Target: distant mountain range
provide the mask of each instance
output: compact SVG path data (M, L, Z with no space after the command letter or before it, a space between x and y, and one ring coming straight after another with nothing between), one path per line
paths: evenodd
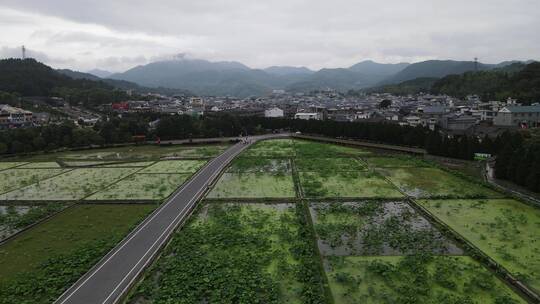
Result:
M472 61L430 60L411 64L407 63L383 64L368 60L356 64L348 68L327 68L316 71L303 67L277 66L261 69L252 69L239 62L211 62L206 60L181 58L174 60L156 62L135 67L125 72L109 75L110 79L122 80L136 83L146 87L165 87L188 90L199 95L213 95L222 96L226 95L242 97L253 95L264 95L269 93L274 89L283 89L294 92L304 92L322 89L334 89L340 91L355 90L387 84L395 84L418 78L440 78L453 74L460 74L478 69L480 71L495 69L509 65L518 61L509 61L498 64L490 64L476 63Z
M111 74L107 79L91 73L78 72L67 69L53 70L46 66L34 61L1 60L0 71L4 69L5 82L0 84L0 90L10 91L13 87L8 86L15 84L22 94L44 94L54 87L72 85L69 81L58 76L66 76L74 80L87 81L104 85L119 89L170 94L229 96L245 97L266 95L278 88L293 92L305 92L323 89L334 89L339 91L358 90L375 87L388 91L406 91L425 90L437 80L449 75L459 75L477 69L481 71L519 69L518 61L508 61L497 64L486 64L469 61L433 60L415 63L382 64L371 61L364 61L347 68L328 68L314 71L304 67L276 66L263 69L253 69L237 62L211 62L206 60L182 58L175 60L156 62L136 67L122 73ZM25 73L24 79L15 80L10 74L14 75ZM107 71L93 70L96 74L107 75Z
M101 78L106 78L113 74L114 73L105 70L97 69L93 69L86 72L88 73L97 76Z

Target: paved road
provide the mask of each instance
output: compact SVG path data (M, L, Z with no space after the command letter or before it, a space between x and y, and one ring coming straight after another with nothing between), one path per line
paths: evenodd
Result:
M169 238L174 230L187 216L190 210L202 196L210 183L216 179L218 175L234 157L250 145L239 143L228 149L219 156L212 160L204 167L196 173L192 179L177 190L170 199L147 218L95 266L64 293L55 303L60 304L105 304L116 303L129 289L144 269L158 253L161 248ZM271 137L271 136L251 137L253 142L259 139Z

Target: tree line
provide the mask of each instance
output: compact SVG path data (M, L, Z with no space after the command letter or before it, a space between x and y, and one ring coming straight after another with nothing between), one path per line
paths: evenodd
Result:
M502 134L501 139L502 144L497 154L497 158L495 166L496 177L502 179L509 180L530 190L536 192L540 192L540 130L533 130L531 131L518 132Z
M40 151L54 151L61 148L74 148L95 145L101 146L109 144L124 143L132 142L135 135L149 135L149 131L148 126L149 118L134 115L122 118L118 118L106 119L92 127L80 127L69 121L56 125L53 124L34 128L24 128L12 129L0 131L0 154L13 154L28 153Z

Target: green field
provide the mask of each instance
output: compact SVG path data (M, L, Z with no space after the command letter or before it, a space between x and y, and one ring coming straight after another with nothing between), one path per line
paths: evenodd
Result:
M443 304L490 303L494 304L505 303L526 303L515 294L492 274L469 257L463 256L456 257L442 256L433 257L425 256L410 256L366 257L354 256L352 257L332 257L327 260L326 264L330 286L336 304L355 304L359 303L376 304L426 303Z
M510 199L478 182L441 169L437 164L402 154L396 155L334 144L294 139L272 139L258 142L232 161L187 223L173 235L171 242L126 300L130 304L215 303L311 303L474 304L479 303L508 304L524 302L495 276L456 245L451 235L442 233L416 210L415 200L406 199L403 193L420 199L418 203L530 286L540 291L540 210ZM183 184L212 157L223 151L228 145L194 146L163 146L147 145L55 153L28 157L32 162L0 162L0 202L7 201L0 209L0 239L61 210L59 214L21 233L0 246L0 303L50 303L94 264L154 208ZM329 281L329 290L324 290L324 275ZM79 203L64 210L73 200ZM155 201L150 206L141 203Z
M297 158L295 162L298 171L305 172L332 172L339 171L343 172L350 171L361 171L366 169L364 164L360 161L354 158Z
M281 172L291 172L291 165L289 159L273 159L257 157L249 157L241 156L234 159L232 163L227 172L232 173L247 173L268 172L272 172L276 173Z
M34 170L28 169L9 169L0 171L0 193L4 193L13 190L33 184L45 179L49 178L67 171L69 170L64 169L38 169Z
M217 145L195 146L188 146L180 147L176 146L170 147L166 146L159 148L163 150L161 150L160 156L167 157L172 157L195 158L209 158L217 156L227 149L230 145L222 144Z
M302 140L294 140L294 148L296 152L296 157L301 158L305 157L312 158L310 157L321 158L347 157L364 156L368 156L372 154L372 152L358 148L351 147L334 144L323 143L319 142Z
M372 172L353 171L349 172L300 172L300 181L305 197L312 198L336 198L340 197L349 198L399 198L403 196L396 188L377 174Z
M295 152L293 146L293 140L289 139L274 139L270 140L266 140L262 141L256 143L243 153L244 156L256 157L273 158L289 158L294 156Z
M35 162L40 161L63 160L68 161L104 161L149 160L157 160L163 157L196 158L207 158L217 156L229 146L225 144L213 145L176 145L164 146L150 145L130 146L94 149L40 154L27 157L18 158L17 160L31 161Z
M315 280L306 269L313 267L313 260L309 253L310 241L303 235L302 224L297 215L294 204L231 204L218 203L206 205L190 223L175 235L164 253L133 294L130 303L311 303L321 303L322 294Z
M137 168L83 168L79 169L75 169L54 177L11 192L6 193L0 196L0 200L36 200L34 201L44 200L48 201L53 200L57 201L66 200L76 200L81 199L95 192L108 186L119 179L131 174L138 170ZM58 170L56 169L42 169L45 170Z
M140 171L140 173L194 173L204 165L207 162L203 160L172 160L168 161L160 161Z
M160 200L166 198L188 179L191 174L148 174L136 173L116 183L109 187L86 198L86 200Z
M428 221L416 213L407 203L397 201L393 202L363 201L355 202L310 203L310 210L318 240L319 249L322 255L336 255L340 256L359 255L398 255L423 253L444 254L462 254L462 251L430 225Z
M68 287L90 268L120 240L156 206L150 205L78 205L68 209L49 220L22 233L17 237L0 246L0 303L51 303Z
M290 174L256 173L224 173L208 196L210 198L291 198L295 197L295 193L293 180Z
M519 278L537 290L540 290L540 236L539 232L540 226L540 209L509 199L476 199L472 200L423 200L419 202L432 213Z
M393 167L397 168L402 167L406 168L411 167L425 167L430 165L421 159L417 157L399 156L394 156L392 157L369 157L365 158L369 165L375 167L384 168L389 167Z
M501 197L501 194L479 184L461 178L437 168L386 168L377 170L386 176L397 186L408 195L419 198L436 198L440 197L447 198L473 198L490 197L492 198Z

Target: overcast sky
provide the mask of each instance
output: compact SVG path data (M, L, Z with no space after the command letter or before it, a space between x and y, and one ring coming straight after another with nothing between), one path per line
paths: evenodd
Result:
M306 66L315 69L326 67L346 67L363 60L370 59L380 62L414 62L429 59L473 60L476 56L483 62L490 63L514 59L540 59L540 0L534 0L304 0L43 0L0 0L0 58L20 56L20 46L24 44L29 50L30 55L55 67L83 70L97 68L113 71L122 71L134 66L170 57L178 53L185 53L192 57L213 60L239 61L252 67L261 68L273 65Z

